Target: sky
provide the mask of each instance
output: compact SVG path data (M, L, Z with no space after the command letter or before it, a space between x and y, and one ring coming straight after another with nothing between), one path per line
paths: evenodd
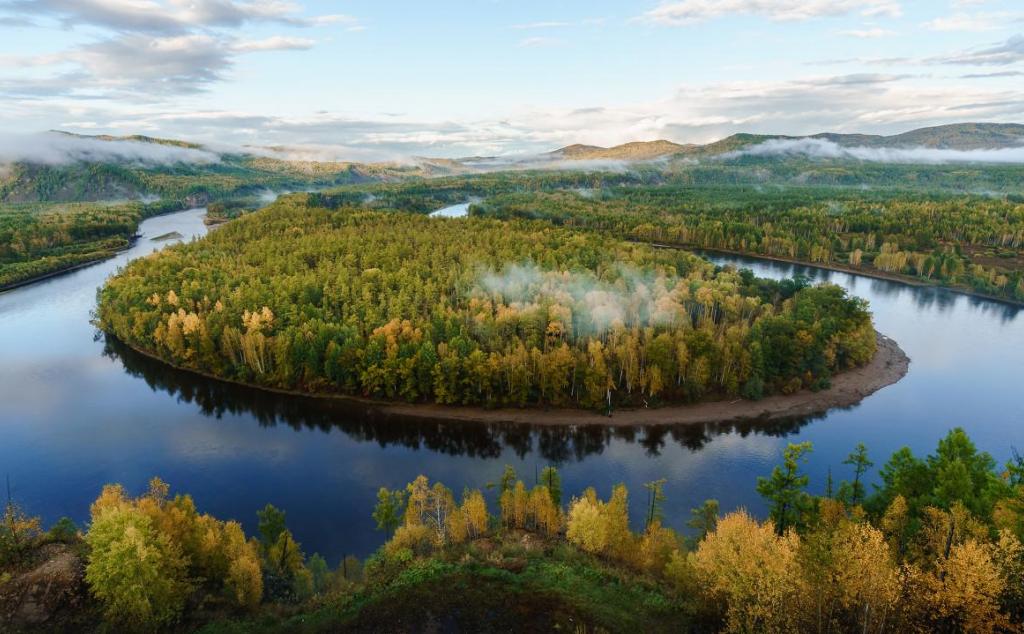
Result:
M704 143L738 132L808 134L826 131L890 134L930 125L969 121L1024 122L1024 0L1011 0L505 0L0 0L0 132L8 135L57 129L89 134L139 134L195 140L212 146L285 146L303 157L384 161L413 156L450 157L516 154L550 150L573 143L606 145L663 138L682 143Z

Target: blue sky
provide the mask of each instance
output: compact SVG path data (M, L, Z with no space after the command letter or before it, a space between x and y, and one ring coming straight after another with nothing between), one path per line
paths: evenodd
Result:
M737 131L801 134L825 131L887 133L955 121L1024 121L1024 4L1017 0L656 0L638 2L497 0L450 2L339 0L0 0L0 130L17 133L55 128L87 133L146 134L187 138L214 144L286 145L307 156L367 160L419 155L452 156L539 151L577 142L603 144L666 138L679 142L707 142Z

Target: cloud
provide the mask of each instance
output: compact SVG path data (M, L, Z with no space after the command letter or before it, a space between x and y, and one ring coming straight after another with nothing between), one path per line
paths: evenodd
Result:
M988 47L964 51L943 57L930 58L928 62L935 63L961 65L1007 65L1024 61L1024 35L1017 34L1005 41Z
M677 0L663 2L657 7L639 16L638 21L669 26L685 26L713 19L737 15L759 16L778 21L799 21L824 17L835 17L856 13L868 17L890 16L897 17L903 13L900 3L887 0Z
M96 86L149 93L189 93L203 91L204 85L222 79L224 73L231 65L231 50L222 39L209 35L186 35L151 38L139 35L130 35L84 45L62 56L62 61L77 63L87 72Z
M894 36L898 34L894 31L875 27L874 28L839 31L839 35L861 39L875 39L885 37Z
M550 21L546 21L542 22L537 22L513 25L511 29L524 30L558 28L572 26L572 23L568 22Z
M224 80L237 55L261 52L310 49L316 42L305 38L275 36L257 40L242 40L204 33L155 37L138 34L122 35L85 44L60 53L19 60L21 66L77 66L75 71L44 79L24 79L0 81L0 94L13 95L37 94L81 96L80 87L86 85L94 96L139 96L191 94L205 91L210 84Z
M590 271L545 271L530 262L505 266L501 271L483 269L478 272L477 281L470 293L472 297L494 299L524 312L551 311L550 304L557 306L558 313L551 314L549 318L560 320L574 335L597 334L618 327L661 325L690 322L698 308L698 302L691 297L686 283L678 278L626 266L616 267L614 283L598 279Z
M314 46L315 41L310 39L292 37L274 36L260 40L246 41L240 42L232 46L232 50L242 52L278 51L283 50L308 50Z
M959 12L948 16L939 17L922 24L925 28L936 31L982 32L1005 28L1005 24L1014 16L1005 12L993 13L982 13L970 14Z
M961 78L968 79L999 78L1022 76L1024 76L1024 71L999 71L1001 72L983 73L979 73L965 74L960 76Z
M556 38L538 36L534 37L530 37L520 40L517 46L521 48L537 48L555 46L562 44L562 40Z
M341 160L392 161L414 156L451 157L537 154L575 143L610 146L626 142L665 139L682 143L707 143L737 132L806 135L825 131L893 134L924 126L969 121L1019 121L1024 119L1024 86L945 77L942 82L922 82L919 78L885 73L856 74L813 76L783 81L762 80L685 84L660 98L590 107L518 107L484 117L457 120L434 120L413 115L374 113L352 115L321 111L281 116L246 110L218 110L170 109L157 103L140 105L120 104L113 110L105 103L46 96L26 100L10 99L0 114L0 126L18 129L54 127L54 122L89 122L89 131L119 134L142 132L155 136L225 143L235 145L318 147L322 157Z
M0 3L0 9L19 15L53 17L69 27L94 26L121 32L161 34L168 35L185 33L198 28L238 28L249 22L269 21L298 25L311 24L309 20L295 16L296 5L278 0L251 0L244 2L229 0L8 0Z
M112 161L152 165L159 164L194 163L204 164L220 162L219 156L209 151L128 140L105 140L79 137L53 132L34 134L0 134L0 164L16 162L27 162L53 165L66 164L81 161L95 162Z
M238 55L258 52L307 50L316 44L312 39L277 35L256 40L238 37L232 33L252 23L274 23L292 27L344 26L349 30L362 27L354 16L339 14L306 17L299 14L301 5L284 0L0 0L0 12L7 12L6 20L21 21L30 18L53 18L69 28L92 27L99 30L99 36L57 53L12 59L19 69L50 66L59 67L59 72L49 78L3 79L0 83L0 93L7 96L50 95L81 96L86 85L90 98L145 99L203 92L210 84L225 80ZM56 89L63 80L66 87L62 92ZM64 81L73 76L77 82Z
M942 149L917 147L913 148L878 148L841 146L834 142L822 139L773 139L746 149L726 154L721 158L733 158L741 156L803 156L814 159L849 159L870 162L925 164L974 163L1019 164L1024 162L1024 147L995 149L963 150Z

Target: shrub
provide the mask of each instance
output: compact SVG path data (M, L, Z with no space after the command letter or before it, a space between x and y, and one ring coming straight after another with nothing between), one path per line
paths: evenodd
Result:
M93 594L104 603L107 617L112 621L131 627L146 628L172 623L180 616L191 588L186 576L186 563L179 548L166 537L155 530L151 518L138 509L125 505L105 510L95 518L85 538L91 549L86 570L86 578Z

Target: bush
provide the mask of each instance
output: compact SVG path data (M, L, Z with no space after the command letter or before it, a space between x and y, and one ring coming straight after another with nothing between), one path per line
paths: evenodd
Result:
M186 563L179 548L154 528L151 518L138 509L126 505L105 510L95 518L85 538L91 549L86 570L86 577L92 593L104 603L107 619L126 626L147 629L172 623L180 616L191 588L187 580Z
M754 375L745 383L741 391L741 396L745 399L753 401L757 401L763 399L765 385L763 380L760 376Z
M52 542L70 543L76 540L78 536L78 527L69 517L61 517L50 529L47 534L47 539Z

